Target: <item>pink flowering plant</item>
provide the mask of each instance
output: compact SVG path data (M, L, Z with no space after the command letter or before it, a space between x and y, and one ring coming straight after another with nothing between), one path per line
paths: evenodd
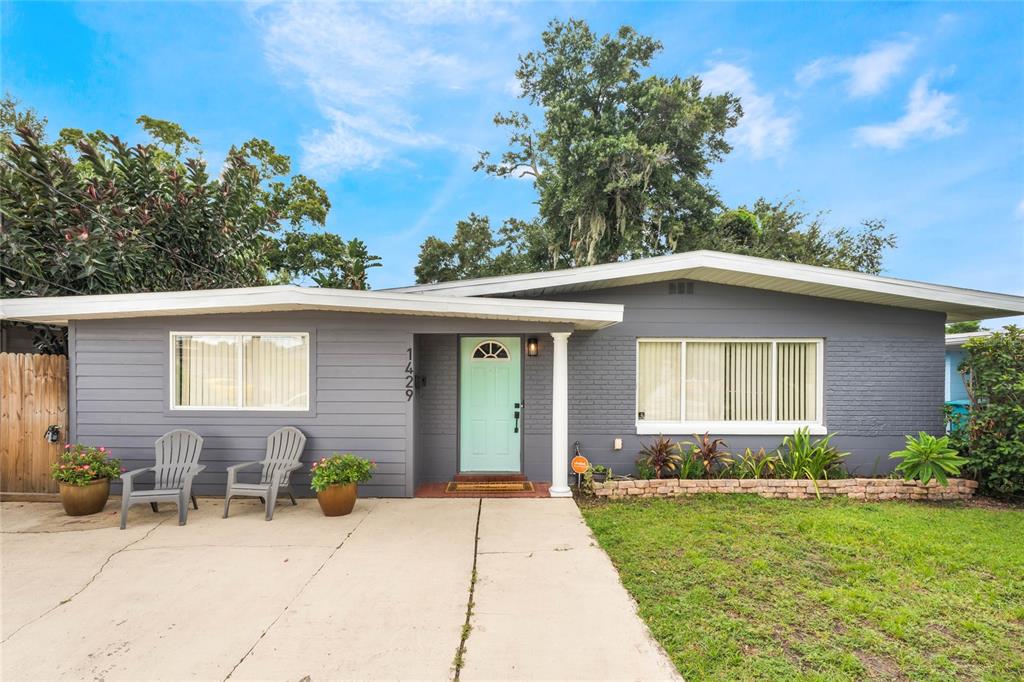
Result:
M120 460L110 457L110 451L103 446L97 447L78 444L68 444L65 448L58 461L51 465L51 473L54 480L67 485L84 486L96 480L118 478L123 471Z
M312 473L311 486L314 491L321 492L327 489L330 485L357 483L368 481L372 478L376 465L374 461L358 457L350 453L345 453L323 458L312 465Z

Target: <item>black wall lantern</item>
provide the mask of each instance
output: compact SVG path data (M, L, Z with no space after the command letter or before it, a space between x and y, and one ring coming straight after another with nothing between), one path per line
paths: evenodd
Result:
M527 342L526 346L527 350L527 355L530 357L537 357L539 350L539 343L536 337L527 338Z
M49 443L52 444L58 443L60 439L60 429L58 425L49 425L44 435L45 440Z

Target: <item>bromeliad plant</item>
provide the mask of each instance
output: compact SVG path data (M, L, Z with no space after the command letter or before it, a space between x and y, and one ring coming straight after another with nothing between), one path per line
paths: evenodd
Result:
M350 453L335 454L330 457L323 458L312 465L312 471L311 488L318 493L322 492L332 485L341 485L365 482L372 478L376 465L374 461L358 457Z
M664 471L675 472L681 460L679 449L671 439L664 436L660 436L651 443L643 447L640 453L641 457L638 460L638 472L651 474L652 478L661 478Z
M51 464L51 475L54 480L65 485L84 486L101 479L117 479L123 471L120 460L109 457L110 451L103 446L97 447L78 444L68 444L55 463Z
M917 438L910 435L906 436L906 449L889 454L889 458L902 460L895 468L897 472L902 473L906 481L917 480L926 485L933 477L943 486L947 485L947 475L958 476L961 468L969 460L958 456L957 450L949 448L949 436L936 437L921 431Z

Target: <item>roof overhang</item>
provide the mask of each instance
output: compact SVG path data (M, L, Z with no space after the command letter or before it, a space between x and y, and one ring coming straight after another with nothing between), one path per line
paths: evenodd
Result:
M510 296L533 297L680 279L693 280L827 298L946 313L948 321L987 319L1024 314L1024 297L892 278L848 271L711 251L693 251L685 253L562 270L408 287L389 291L454 296Z
M417 295L406 293L308 288L287 285L233 289L13 299L0 299L0 319L65 326L71 320L103 319L227 313L241 313L310 310L416 316L503 320L531 322L568 323L579 329L600 329L622 321L624 307L620 305L498 298L469 298L461 296Z
M981 331L946 334L945 339L945 344L947 348L956 347L961 347L969 340L977 338L985 338L992 335L992 331L983 330Z

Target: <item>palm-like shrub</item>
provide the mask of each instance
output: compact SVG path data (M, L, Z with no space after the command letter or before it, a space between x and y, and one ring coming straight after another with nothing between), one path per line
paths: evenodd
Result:
M723 469L728 468L733 464L733 460L725 448L727 444L720 438L713 439L706 433L702 435L694 434L694 441L680 446L681 451L685 446L689 446L687 455L699 464L702 470L704 478L713 478Z
M906 449L889 454L891 459L901 459L900 463L895 467L896 471L902 473L906 480L917 480L926 485L933 478L943 485L947 485L947 475L958 476L961 468L969 460L959 456L957 450L949 448L949 436L936 437L921 431L917 437L906 436Z
M681 460L678 446L669 438L660 436L651 443L641 449L638 461L638 470L642 472L646 469L647 473L652 473L654 478L661 478L664 471L675 472Z

